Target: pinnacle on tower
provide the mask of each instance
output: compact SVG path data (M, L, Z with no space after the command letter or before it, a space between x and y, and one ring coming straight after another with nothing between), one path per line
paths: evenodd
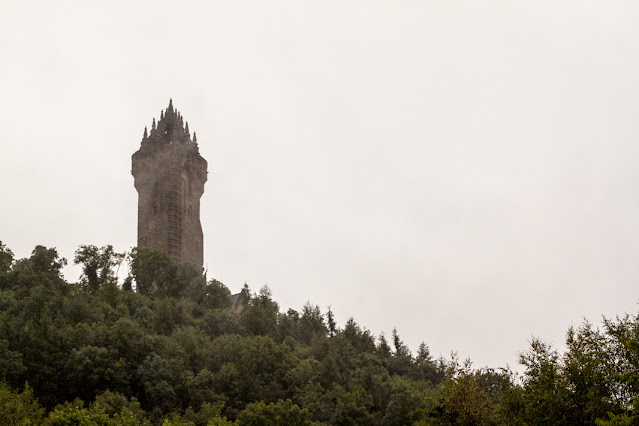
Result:
M197 144L197 141L196 132L194 132L193 137L193 143Z
M152 123L151 129L147 129L146 134L143 139L143 142L153 142L146 147L153 147L153 149L174 143L180 143L183 145L192 141L189 125L181 111L174 107L171 97L168 107L160 111L159 120L154 117ZM194 146L189 144L185 145L194 152L198 154L197 142Z
M143 137L143 139L147 139L148 135L147 131L147 127L145 126Z

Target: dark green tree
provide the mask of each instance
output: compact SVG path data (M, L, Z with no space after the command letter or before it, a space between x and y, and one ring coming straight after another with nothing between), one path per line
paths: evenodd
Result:
M14 259L14 255L12 251L5 245L0 240L0 290L7 286L8 282L7 276L12 267Z
M8 278L10 285L14 287L20 294L24 294L28 292L33 288L40 287L48 291L52 290L62 292L68 291L68 286L62 276L61 270L67 263L66 258L61 258L55 248L47 248L38 244L35 248L29 258L21 259L15 261L11 270L12 272ZM47 297L51 300L51 294Z
M550 345L535 338L531 341L531 349L519 355L519 362L525 367L523 387L524 422L532 424L569 424L568 414L569 410L569 394L566 380L562 372L559 353Z
M203 282L203 278L201 272L194 266L190 264L177 264L174 260L164 253L158 250L149 248L134 248L130 255L130 268L132 277L135 280L137 292L152 297L169 297L178 298L192 283L194 279Z
M447 376L437 389L428 399L429 407L424 411L425 415L421 422L430 425L448 425L452 424L469 426L476 425L497 425L497 418L494 405L491 400L491 393L483 388L479 375L473 372L469 360L460 366L455 356L450 363Z
M263 402L259 402L248 404L244 410L239 415L236 423L239 425L254 425L258 426L283 425L299 426L306 425L310 425L312 416L307 409L301 409L289 399L285 400L279 400L274 403L266 404Z
M272 294L268 286L263 286L260 290L259 294L251 298L247 306L241 311L241 322L245 330L249 333L255 335L266 335L276 339L278 335L277 321L279 312L279 306L272 298Z
M42 423L45 411L40 405L34 395L33 389L27 384L22 392L11 389L8 384L4 382L0 382L0 419L3 425L33 425Z
M117 285L117 270L125 257L125 253L119 253L115 252L112 245L109 245L99 248L93 245L81 245L75 252L74 264L82 264L82 274L80 281L84 288L92 292L96 292L100 287L108 285Z
M300 333L302 342L308 345L315 341L321 341L326 337L328 330L324 322L323 314L322 316L319 306L315 305L315 306L307 302L302 309L302 314L300 318Z

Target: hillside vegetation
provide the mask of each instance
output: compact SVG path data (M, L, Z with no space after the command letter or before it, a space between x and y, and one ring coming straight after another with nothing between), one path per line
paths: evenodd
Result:
M53 248L37 246L29 258L15 260L12 251L0 242L0 424L103 425L187 424L204 425L330 424L353 425L459 424L464 425L582 425L639 425L639 317L631 316L604 320L600 328L587 323L567 330L567 351L561 354L536 338L520 356L523 372L520 376L506 369L474 369L468 361L433 359L425 343L413 355L395 330L391 336L376 336L350 318L345 324L336 324L332 312L307 303L300 311L282 312L267 286L254 293L247 285L234 299L221 281L207 281L191 265L180 265L155 250L135 249L129 254L116 253L112 247L80 246L74 260L84 271L78 283L65 282L60 271L66 263ZM115 272L123 260L130 262L131 276L119 284Z

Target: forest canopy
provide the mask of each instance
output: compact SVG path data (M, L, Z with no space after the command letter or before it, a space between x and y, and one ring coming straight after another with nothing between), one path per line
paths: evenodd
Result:
M36 246L29 258L17 259L9 248L0 242L0 419L3 424L98 425L186 424L191 425L224 424L254 425L283 424L423 425L572 424L624 425L639 424L639 316L630 315L604 320L599 327L586 322L568 329L564 354L536 338L518 357L524 371L520 375L508 369L474 368L469 360L433 358L425 342L413 354L398 334L376 336L351 318L342 325L336 323L332 312L307 302L300 310L281 311L267 286L253 292L247 284L237 296L215 278L207 281L193 265L179 264L156 250L138 248L129 253L118 253L112 247L80 246L73 259L83 270L77 283L67 282L60 273L67 262L54 248ZM126 260L131 274L119 283L117 271Z

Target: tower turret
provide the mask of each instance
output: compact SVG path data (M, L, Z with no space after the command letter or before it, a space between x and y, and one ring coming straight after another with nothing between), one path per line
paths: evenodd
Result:
M204 191L204 184L207 179L207 161L200 156L195 137L191 140L188 129L184 129L182 115L173 107L172 98L166 111L161 111L160 119L157 123L153 120L150 134L145 130L140 149L132 157L132 172L138 196L138 246L154 248L164 252L179 262L187 262L201 268L203 264L203 237L200 219L200 199Z

